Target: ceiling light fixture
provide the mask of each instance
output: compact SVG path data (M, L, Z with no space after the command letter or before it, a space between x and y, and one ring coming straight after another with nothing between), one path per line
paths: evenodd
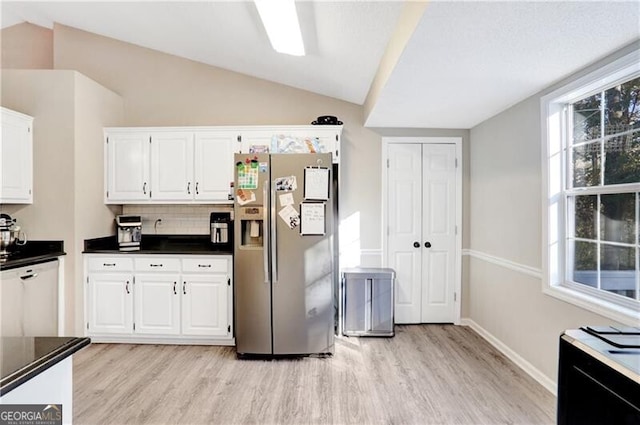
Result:
M297 56L305 56L304 46L294 0L254 0L256 6L272 46L277 52Z

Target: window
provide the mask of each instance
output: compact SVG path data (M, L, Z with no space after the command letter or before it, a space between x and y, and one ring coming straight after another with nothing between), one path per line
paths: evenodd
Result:
M640 71L639 52L635 51L547 95L542 98L542 115L545 152L543 163L546 197L544 216L546 220L544 244L545 270L544 291L622 322L636 325L640 317Z

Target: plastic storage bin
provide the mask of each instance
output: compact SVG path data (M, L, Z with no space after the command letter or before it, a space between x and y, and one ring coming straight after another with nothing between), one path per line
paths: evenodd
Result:
M343 298L342 319L342 334L349 336L394 336L394 292L395 270L387 268L349 268L342 271Z

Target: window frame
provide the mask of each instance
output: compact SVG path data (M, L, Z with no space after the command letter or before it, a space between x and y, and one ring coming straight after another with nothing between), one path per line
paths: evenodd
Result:
M542 289L544 293L627 325L636 326L640 325L640 301L622 297L566 279L567 274L567 231L570 224L568 214L569 209L568 200L569 196L609 193L633 192L640 191L640 183L591 188L573 188L568 184L571 170L568 155L568 135L566 129L571 119L568 115L568 104L602 90L608 86L640 76L640 50L636 47L633 51L577 78L541 97L540 102L541 109L542 143L542 248L543 270ZM638 256L636 249L636 262Z

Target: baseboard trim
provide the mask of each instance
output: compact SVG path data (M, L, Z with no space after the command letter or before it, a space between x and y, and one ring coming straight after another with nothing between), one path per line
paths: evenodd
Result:
M461 325L468 326L472 329L503 354L555 396L557 396L557 383L549 378L538 369L514 351L501 341L470 318L463 318L461 321Z
M531 276L538 279L542 279L542 269L532 267L511 261L506 259L470 249L463 250L463 255L465 255L491 263L517 272Z

